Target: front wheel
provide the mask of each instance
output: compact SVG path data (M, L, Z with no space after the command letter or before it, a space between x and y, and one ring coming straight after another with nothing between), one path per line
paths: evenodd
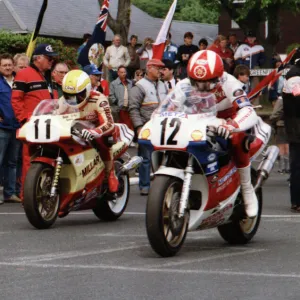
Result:
M154 251L163 257L167 257L174 256L181 248L184 242L188 230L189 214L187 211L183 217L179 218L178 213L183 181L174 177L162 175L158 175L154 179L151 185L147 202L146 215L146 228L149 241Z
M245 214L242 205L238 205L237 209L241 211L237 213L238 217L233 219L231 223L225 224L218 227L218 230L223 239L231 244L245 244L249 242L253 238L256 233L258 229L261 217L263 197L262 196L262 188L260 188L256 191L256 195L258 200L258 207L259 207L257 216L254 218L249 218L245 217ZM251 178L253 186L254 186L257 180L257 173L253 168L251 171ZM242 203L242 194L239 195L241 201Z
M35 228L40 229L46 229L52 226L56 220L58 214L59 208L59 194L55 197L51 198L50 196L50 192L54 174L54 167L41 163L33 163L30 167L25 180L24 187L24 209L27 217L29 221Z
M98 199L97 206L93 210L94 214L100 219L106 221L114 221L118 219L124 212L128 203L130 191L129 176L126 172L118 177L119 181L119 187L118 191L115 196L106 195L103 199ZM115 167L116 173L122 165L121 161L115 161Z

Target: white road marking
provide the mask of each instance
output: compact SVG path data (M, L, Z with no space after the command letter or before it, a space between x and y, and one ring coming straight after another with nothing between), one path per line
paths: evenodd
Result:
M103 254L108 253L113 253L113 252L129 250L141 248L142 246L143 245L136 246L138 245L133 245L135 246L121 247L117 248L105 249L93 251L70 251L55 253L51 253L42 255L28 256L12 258L11 259L15 261L20 261L20 262L25 264L30 263L36 263L46 261L51 261L59 259L65 259L81 257L86 256Z
M279 218L277 219L284 218L300 218L300 214L295 214L297 213L290 215L285 214L279 215L271 215L273 214L267 215L261 215L262 218ZM77 212L71 212L70 215L94 215L94 213L93 212L85 211L79 211ZM0 215L25 215L25 212L0 212ZM146 215L146 213L144 212L124 212L124 215Z
M167 263L160 264L160 267L174 267L183 265L187 264L191 264L198 263L211 260L221 259L235 257L235 256L248 255L253 253L257 253L267 251L267 249L250 249L252 250L248 250L240 252L223 254L209 256L196 259L181 260L179 261ZM158 266L156 265L148 265L144 267L152 268Z
M290 274L282 273L267 273L235 271L213 270L204 270L198 269L194 270L190 269L149 268L141 267L132 267L111 265L97 264L93 265L75 264L70 265L56 264L41 264L35 263L25 264L14 262L0 262L0 265L5 266L39 268L43 268L50 269L48 268L61 269L85 269L92 270L90 269L108 270L127 271L136 272L155 273L178 274L196 274L201 275L238 276L257 277L274 278L278 278L295 279L299 280L300 274L294 273L288 273Z

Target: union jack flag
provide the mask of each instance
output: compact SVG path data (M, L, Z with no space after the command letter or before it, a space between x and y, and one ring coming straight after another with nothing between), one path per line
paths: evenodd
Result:
M92 35L91 37L85 46L81 51L78 58L78 63L83 67L90 64L95 64L98 68L102 64L102 60L104 55L104 50L105 52L104 46L106 35L107 24L109 12L109 0L105 0L102 5L101 10Z

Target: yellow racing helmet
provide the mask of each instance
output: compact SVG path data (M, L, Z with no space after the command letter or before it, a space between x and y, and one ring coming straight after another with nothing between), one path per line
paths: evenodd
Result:
M84 71L80 70L71 70L64 76L62 84L62 90L67 104L73 107L79 108L85 105L90 95L91 89L91 82L89 77Z

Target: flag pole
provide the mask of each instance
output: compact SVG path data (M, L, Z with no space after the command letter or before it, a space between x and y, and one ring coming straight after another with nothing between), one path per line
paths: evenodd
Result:
M45 12L47 8L48 0L43 0L43 2L37 21L36 26L31 36L31 38L27 48L26 54L30 60L33 53L36 43L37 37L39 33L44 15Z

